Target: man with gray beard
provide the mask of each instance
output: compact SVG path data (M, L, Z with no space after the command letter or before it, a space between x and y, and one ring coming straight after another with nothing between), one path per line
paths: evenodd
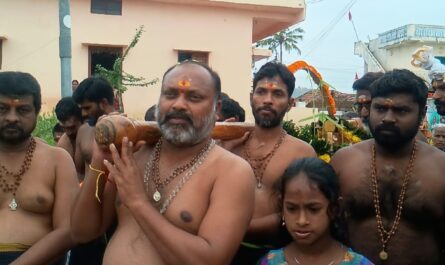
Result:
M250 99L252 110L255 120L255 129L243 143L231 150L249 162L254 172L256 181L254 214L243 242L232 264L240 264L247 265L254 264L272 248L280 246L282 241L279 235L281 220L280 212L277 207L278 203L277 195L274 191L273 185L293 160L305 157L312 157L316 155L314 149L308 144L287 134L282 127L284 115L290 110L293 104L292 94L295 86L295 78L285 65L279 63L271 62L264 65L255 75L253 82L253 90L250 95ZM227 146L226 142L223 146Z
M103 233L109 226L116 215L118 219L118 226L106 249L103 264L197 265L201 264L224 265L229 264L240 243L252 216L254 200L254 179L252 169L244 160L216 145L210 134L215 124L221 88L220 80L217 74L207 66L193 61L187 61L172 67L164 74L160 96L157 106L157 121L163 135L155 146L146 145L142 142L132 143L125 137L120 152L111 144L110 149L111 155L103 152L94 144L92 162L89 166L90 170L72 211L72 237L84 243Z

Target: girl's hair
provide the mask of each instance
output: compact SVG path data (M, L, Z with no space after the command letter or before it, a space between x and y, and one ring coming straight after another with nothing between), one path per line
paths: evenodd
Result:
M314 183L324 196L328 199L329 203L328 212L331 218L330 227L331 235L337 240L343 243L346 243L346 232L344 219L340 210L339 200L340 192L338 177L331 165L320 159L311 157L312 158L306 158L295 160L289 165L280 179L276 182L275 187L278 194L279 202L279 209L283 211L283 204L285 189L289 181L298 177L303 173L311 183Z

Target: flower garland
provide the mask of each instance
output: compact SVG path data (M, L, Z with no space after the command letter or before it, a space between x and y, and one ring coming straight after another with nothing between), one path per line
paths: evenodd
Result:
M335 117L334 116L336 112L336 106L335 101L331 94L329 89L329 85L325 82L324 82L322 77L321 75L313 66L309 65L304 61L296 61L288 66L288 70L293 73L301 69L305 70L309 73L313 80L321 89L322 94L326 101L327 98L328 108L328 112L331 117Z

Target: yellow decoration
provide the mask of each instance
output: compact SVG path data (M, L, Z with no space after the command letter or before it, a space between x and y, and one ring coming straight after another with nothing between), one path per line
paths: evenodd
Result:
M330 162L331 158L332 157L328 154L325 154L321 155L318 157L328 163Z

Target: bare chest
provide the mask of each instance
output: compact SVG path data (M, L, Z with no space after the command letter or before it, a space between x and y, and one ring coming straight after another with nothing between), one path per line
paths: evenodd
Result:
M443 219L444 215L443 208L444 187L443 182L437 183L437 179L431 173L426 171L421 167L414 169L411 176L405 184L406 188L405 194L402 194L402 188L404 184L405 168L400 168L394 165L389 164L378 166L376 180L374 183L371 173L370 166L365 166L361 169L353 168L345 176L341 176L341 183L342 193L345 203L347 214L354 219L365 219L375 216L377 207L379 207L383 220L392 221L398 208L401 208L402 219L418 226L428 227L433 222L438 222Z
M11 186L11 184L14 188L8 192L3 191L0 195L0 207L14 209L22 211L32 212L38 214L44 214L51 213L54 201L54 185L55 173L47 163L33 163L33 166L22 176L20 180L12 177L2 176L3 180Z
M292 150L282 145L276 151L272 152L258 149L257 152L251 152L252 154L247 155L245 150L240 150L239 155L245 159L250 165L254 172L257 183L257 188L262 188L271 189L275 183L280 177L284 172L291 162L296 159L304 157L304 154L300 154L297 150Z

